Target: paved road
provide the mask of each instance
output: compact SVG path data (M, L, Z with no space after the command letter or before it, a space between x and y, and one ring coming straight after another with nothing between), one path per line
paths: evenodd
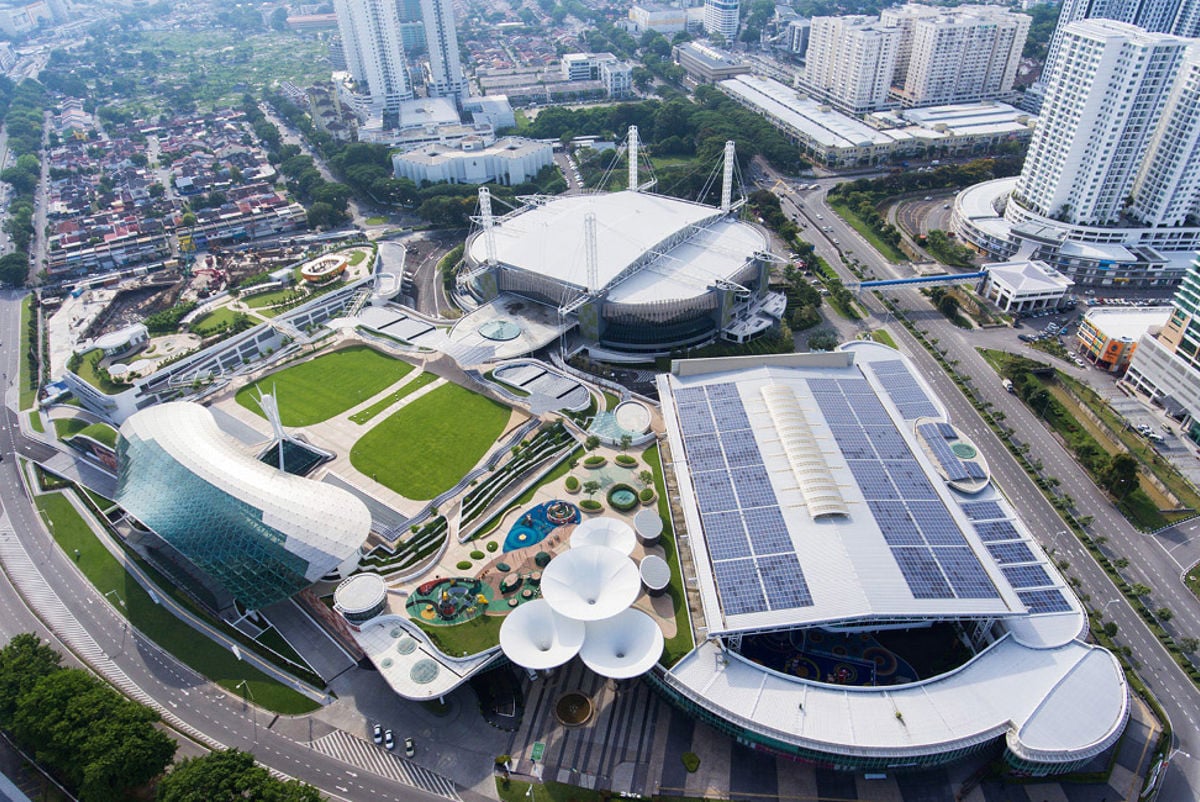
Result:
M19 431L14 413L6 407L0 416L0 509L33 562L19 570L40 573L68 612L94 640L104 655L101 659L117 667L139 687L191 727L220 744L253 752L258 760L276 770L311 783L333 798L396 800L446 799L445 795L419 790L397 779L394 773L380 775L372 764L353 766L343 760L347 753L315 751L302 742L328 734L331 728L312 717L296 719L280 717L245 704L242 700L204 679L124 626L126 622L82 576L68 557L56 546L33 511L20 484L14 453L41 455L44 445L28 443ZM13 344L19 342L19 295L6 291L0 299L0 366L4 371L8 399L16 399L8 379L17 375L17 349ZM0 631L5 635L42 630L24 608L9 582L0 582Z
M1082 592L1090 594L1090 605L1119 625L1118 643L1129 646L1140 667L1139 674L1164 707L1174 727L1178 750L1164 778L1161 799L1180 802L1200 799L1200 692L1116 589L1113 583L1067 528L1060 517L932 357L900 325L888 327L946 403L953 419L981 448L997 481L1034 532L1042 532L1041 542L1058 559L1070 563L1066 573L1079 578ZM974 334L966 334L932 309L916 290L888 290L920 328L944 350L948 359L958 360L957 370L971 380L980 397L1006 415L1005 422L1030 442L1029 459L1042 461L1046 475L1057 477L1082 514L1093 515L1092 533L1107 537L1109 553L1129 559L1128 579L1154 588L1153 606L1167 605L1176 615L1168 627L1175 632L1200 636L1200 602L1182 585L1179 576L1182 569L1159 538L1138 533L1116 510L1064 448L1046 434L1043 425L1018 399L1004 391L991 367L976 353ZM885 260L823 202L831 181L821 181L821 189L808 193L800 208L810 224L806 235L817 251L848 281L855 280L841 261L840 251L851 250L867 268L882 276L901 276L904 272ZM865 295L862 300L874 313L873 326L888 322L888 315L876 298ZM779 178L766 168L768 182ZM840 250L832 241L841 240Z

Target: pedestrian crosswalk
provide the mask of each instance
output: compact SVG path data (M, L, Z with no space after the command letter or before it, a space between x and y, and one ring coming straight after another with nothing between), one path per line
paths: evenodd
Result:
M430 770L395 756L380 747L340 730L328 734L307 744L316 751L378 775L386 777L434 795L458 802L463 802L452 781Z

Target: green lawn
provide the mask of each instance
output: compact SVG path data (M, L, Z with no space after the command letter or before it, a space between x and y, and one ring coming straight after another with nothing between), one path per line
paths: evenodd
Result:
M664 525L660 543L671 571L671 581L667 592L673 601L676 634L666 640L661 661L665 666L670 667L694 648L682 578L679 567L664 479L660 453L657 444L643 452L642 459L654 474L657 508Z
M192 330L201 335L215 331L220 328L232 325L238 313L229 307L221 307L199 318L191 324Z
M878 329L871 333L873 340L886 345L899 351L898 346L892 336L886 330Z
M441 651L451 656L458 656L476 654L499 644L499 631L505 616L482 615L469 621L451 626L435 626L418 619L412 619L431 638Z
M262 415L255 399L259 388L266 392L277 392L282 422L285 426L300 427L318 423L341 413L377 394L413 370L410 364L387 356L366 346L353 346L345 349L330 352L311 360L283 369L239 390L236 395L237 402L254 413Z
M88 421L77 418L72 418L70 419L59 419L53 420L54 429L57 436L60 440L65 440L85 429L88 425Z
M350 267L356 266L364 261L369 252L361 249L355 249L350 255L348 262Z
M118 394L129 388L129 384L115 382L105 374L100 373L92 361L95 354L100 353L97 349L83 354L76 372L79 377L106 395L113 395Z
M36 404L38 387L37 377L32 375L28 355L32 347L29 327L33 317L33 313L31 305L34 297L32 293L22 300L21 307L20 352L18 356L19 364L19 408L23 410L31 408Z
M351 416L350 420L360 425L365 423L387 408L405 397L434 382L439 378L436 374L424 372L395 391L389 394L379 401Z
M96 441L115 449L117 441L117 431L112 427L103 423L95 423L85 427L76 434L89 437Z
M384 420L355 443L350 454L352 465L362 474L372 478L408 498L416 500L430 499L453 486L495 443L512 413L509 408L455 384L446 384L421 397Z
M31 427L38 433L44 433L45 431L44 424L40 412L34 409L30 414L29 419Z
M272 306L301 298L304 294L298 290L286 288L263 292L246 298L244 302L247 306L257 309Z
M116 592L108 597L120 599L115 607L138 629L190 667L229 690L237 692L238 683L245 681L255 701L263 707L284 714L300 714L317 709L319 705L305 696L272 679L247 663L237 659L232 652L180 622L171 612L155 602L103 545L61 492L36 497L36 503L59 545L69 554L79 551L78 566L100 593Z
M831 200L828 205L851 226L857 231L885 258L892 262L904 262L908 260L907 255L896 246L883 240L875 230L868 225L846 205Z

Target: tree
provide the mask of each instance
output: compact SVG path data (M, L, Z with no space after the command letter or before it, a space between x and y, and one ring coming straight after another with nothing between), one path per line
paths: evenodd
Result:
M1136 458L1127 453L1120 453L1113 456L1104 470L1100 473L1099 478L1101 485L1117 499L1125 499L1138 485L1139 464Z
M589 480L584 482L582 488L585 494L590 498L601 489L601 483L597 480Z
M286 30L287 26L288 11L286 7L279 7L270 15L270 24L272 29L278 31L282 31Z
M1103 624L1102 630L1107 637L1111 639L1116 636L1119 628L1115 622L1110 621Z
M620 449L622 453L626 452L632 445L632 437L628 434L623 434L620 439L619 443L620 445Z
M1186 653L1191 654L1197 651L1200 646L1200 640L1194 637L1184 637L1178 641L1180 648Z
M34 751L37 759L58 771L78 792L80 802L101 802L124 797L127 791L144 785L162 772L171 761L177 748L175 742L155 726L159 717L149 708L126 699L106 684L81 669L63 669L44 676L19 699L11 728L16 740Z
M650 487L654 481L654 475L649 469L644 469L638 473L638 481L645 487Z
M1173 617L1173 612L1168 608L1164 606L1158 608L1154 611L1154 615L1163 623L1169 622Z
M588 436L585 440L585 449L589 451L596 449L600 444L600 438L596 435L593 434Z
M250 799L271 802L317 802L322 798L316 788L294 781L285 782L272 778L266 769L256 764L252 755L231 748L200 757L185 759L158 783L156 802L232 802Z
M1144 584L1140 583L1136 583L1132 585L1130 591L1134 597L1143 597L1149 595L1152 591L1152 589Z
M0 283L13 287L21 287L25 285L29 270L28 260L26 254L13 252L0 257Z
M16 635L0 652L0 727L10 728L18 700L26 693L43 677L60 669L61 656L51 648L43 644L36 635L29 633Z
M808 346L811 351L831 351L838 346L838 337L835 331L828 329L820 329L810 334L808 340Z

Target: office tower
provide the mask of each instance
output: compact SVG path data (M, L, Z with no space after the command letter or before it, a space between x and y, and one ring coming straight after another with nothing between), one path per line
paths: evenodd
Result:
M407 71L404 52L400 39L400 27L396 0L335 0L335 7L347 68L361 89L369 96L371 108L378 112L398 110L400 102L414 98Z
M458 43L452 0L420 0L431 73L429 94L454 98L456 105L460 107L468 94L468 86L463 72Z
M902 34L901 29L884 26L876 17L860 16L813 17L805 70L797 82L800 87L816 99L824 101L849 114L858 114L876 110L886 105L895 67L895 63Z
M884 10L881 14L881 23L902 30L893 77L896 95L905 105L916 106L971 102L1000 97L1011 93L1031 19L998 6L962 6L955 9L939 8L911 4Z
M736 41L739 19L739 0L705 0L704 6L703 23L704 30L710 34L719 34L728 44Z
M1130 24L1094 18L1066 26L1056 60L1052 64L1038 126L1033 135L1026 160L1010 201L1029 212L1076 225L1115 225L1121 219L1153 138L1164 156L1178 148L1174 134L1155 133L1161 121L1170 126L1200 112L1173 106L1175 118L1162 119L1190 41L1167 34L1150 33ZM1157 178L1146 173L1145 185L1154 184L1156 197L1171 193ZM1005 216L1015 221L1012 209ZM1178 96L1184 103L1186 92Z

